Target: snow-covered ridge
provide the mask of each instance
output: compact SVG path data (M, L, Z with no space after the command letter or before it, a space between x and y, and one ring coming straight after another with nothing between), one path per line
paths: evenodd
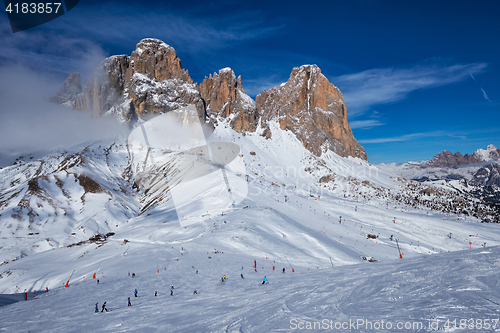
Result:
M481 161L485 162L492 161L490 160L496 161L500 160L500 149L496 147L492 144L490 144L484 149L478 149L472 154Z
M297 269L332 261L336 266L363 262L362 257L371 257L383 262L398 259L398 251L390 236L396 235L406 257L463 249L464 240L475 233L488 238L490 245L497 244L497 225L477 223L491 217L489 209L478 200L459 193L448 185L415 183L398 178L358 158L343 158L328 150L320 158L309 152L291 132L282 130L278 122L269 121L270 139L264 138L256 132L243 135L231 129L228 119L220 119L211 137L206 138L210 142L230 142L239 145L248 177L248 194L241 204L220 211L197 216L187 228L180 227L170 192L172 188L154 188L147 192L137 187L134 179L128 144L120 141L76 147L70 151L57 153L38 160L20 163L0 170L0 236L2 240L0 255L1 268L0 291L9 292L59 285L64 281L66 267L76 268L75 279L87 278L97 261L110 268L130 245L130 251L141 251L142 246L152 249L156 246L165 247L182 244L189 246L199 255L216 247L239 256L271 257L280 262L286 262L285 255ZM74 253L60 266L51 266L50 271L34 270L28 275L26 263L43 258L65 256ZM104 235L112 232L116 234L99 243L88 241L97 233ZM450 229L457 237L448 242L442 243ZM214 177L206 185L213 188L218 186ZM377 235L377 241L367 240L367 234ZM171 154L167 149L154 154ZM475 246L479 246L479 240L473 239Z

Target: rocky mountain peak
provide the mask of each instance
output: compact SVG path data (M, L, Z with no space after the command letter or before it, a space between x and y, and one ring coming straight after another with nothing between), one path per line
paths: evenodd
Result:
M234 71L228 67L226 67L204 79L200 86L200 92L202 97L206 104L206 111L208 116L215 122L220 118L230 119L230 124L233 129L239 132L250 132L255 130L256 126L257 115L255 103L245 92L241 84L241 76L236 77Z
M433 167L455 167L460 165L464 165L473 163L477 163L482 162L474 156L469 154L462 155L460 152L453 153L447 150L445 150L437 154L433 157L433 159L428 161L428 164Z
M61 87L56 95L52 100L61 104L66 105L73 108L75 107L75 102L76 96L82 92L81 80L80 73L73 73L68 76Z
M426 162L429 166L434 167L456 167L462 165L472 164L491 161L491 160L496 161L500 160L500 149L491 144L484 149L479 149L475 151L472 155L468 154L463 155L459 152L453 153L447 150L444 151L437 154L430 160Z
M278 121L281 129L287 129L293 132L306 148L318 156L330 149L343 157L351 156L366 159L366 153L361 145L355 140L348 122L347 111L343 97L339 89L329 82L316 65L305 65L293 69L287 82L267 91L265 90L255 98L259 114L263 121L264 132L266 136L271 136L267 126L268 121Z
M150 79L156 79L157 81L161 81L176 78L189 83L193 83L192 79L190 78L187 70L182 69L181 65L181 61L177 56L176 52L173 47L170 46L160 40L151 38L147 38L140 41L136 46L136 50L131 53L130 60L130 66L127 75L128 79L136 73L142 74L146 76Z
M492 144L490 144L484 149L480 149L476 150L473 154L478 160L483 161L487 161L491 160L498 161L500 160L500 149L498 148Z
M364 148L357 142L353 135L347 119L347 110L340 90L328 81L316 65L305 65L293 69L287 82L268 91L264 90L255 101L246 94L241 82L241 76L237 77L231 68L224 68L204 79L200 86L194 84L187 71L181 67L181 62L173 48L160 40L151 38L147 38L140 41L130 56L126 55L113 56L106 59L98 65L80 93L67 99L73 108L81 110L90 109L96 118L107 112L115 114L124 121L139 118L147 119L150 114L165 113L190 104L196 105L200 119L214 122L227 121L234 130L243 133L256 131L259 123L263 129L263 135L269 138L271 134L269 122L278 122L281 129L291 131L307 149L318 156L329 150L345 157L350 156L366 159ZM61 91L69 90L76 78L70 76Z
M117 55L105 59L95 68L85 86L82 93L76 96L74 108L78 110L92 110L94 117L100 117L102 114L121 101L121 97L125 84L125 74L129 64L129 57L126 55Z

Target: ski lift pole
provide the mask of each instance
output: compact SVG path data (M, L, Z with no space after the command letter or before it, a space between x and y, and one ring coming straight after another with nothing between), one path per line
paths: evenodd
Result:
M75 271L74 269L72 273L73 274L71 274L69 279L67 281L65 285L65 288L68 288L69 286L69 282L71 279Z
M72 277L75 271L74 269L69 279L68 278L68 282Z
M292 269L292 272L294 272L294 268L293 267L287 258L285 254L284 257L285 255L285 258L289 264Z
M396 241L400 257L400 259L403 259L399 245L398 240L397 238Z

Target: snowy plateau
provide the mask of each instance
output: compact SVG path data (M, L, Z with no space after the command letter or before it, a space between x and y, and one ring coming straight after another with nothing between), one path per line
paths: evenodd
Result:
M278 123L270 121L271 139L266 139L256 132L243 135L231 129L228 120L219 119L210 140L238 144L247 173L232 175L247 182L248 195L237 205L219 205L220 211L209 209L185 226L180 225L169 187L145 191L137 186L132 155L126 138L81 145L37 159L24 158L0 171L0 332L270 332L323 331L361 332L425 332L429 331L478 332L500 331L500 242L500 226L498 222L494 208L444 182L418 182L407 180L358 158L344 158L328 150L319 157L313 154L289 131L281 130ZM206 197L192 198L201 207L207 207ZM220 179L209 179L205 186L216 188ZM107 302L108 312L100 313L102 302ZM167 150L157 154L173 154ZM94 311L97 302L99 313Z

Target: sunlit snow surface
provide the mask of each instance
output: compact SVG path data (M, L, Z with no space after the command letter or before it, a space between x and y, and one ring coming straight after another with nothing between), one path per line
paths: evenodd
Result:
M86 151L96 150L95 155L84 155L92 162L81 166L89 176L99 181L110 192L85 194L72 175L55 171L71 199L59 194L60 205L69 213L53 216L45 225L33 226L32 232L40 232L38 247L32 247L35 236L26 237L27 229L14 230L7 228L10 210L18 203L13 201L2 209L0 254L5 258L20 252L27 254L0 267L0 292L7 293L49 289L49 293L0 308L0 331L15 332L157 331L162 332L293 332L293 324L327 320L342 322L353 320L427 323L438 318L441 330L447 319L498 319L500 304L499 262L500 226L426 210L411 209L376 197L376 186L400 191L403 183L363 161L327 153L319 160L306 151L291 133L279 130L279 124L271 124L272 139L268 140L256 134L239 135L220 122L208 143L226 142L238 145L244 158L248 180L238 175L240 171L228 172L228 176L243 180L248 186L248 193L241 203L230 206L220 177L206 177L196 191L209 191L208 199L199 201L200 209L189 225L181 226L171 193L161 186L154 186L146 193L120 190L126 180L118 176L126 169L128 149L124 144L113 145L105 159L94 145ZM90 237L94 232L116 232L103 244L93 243L70 247L62 247ZM7 189L13 177L27 177L28 172L19 173L15 166L0 170ZM51 175L42 181L53 197L60 191ZM97 301L100 307L105 300L111 313L95 314L93 308ZM330 174L335 174L336 183L318 184L318 178ZM224 211L204 211L223 201ZM342 331L365 332L376 331L361 327ZM100 281L99 286L91 277L95 271ZM68 288L62 287L75 270ZM260 284L265 274L271 283ZM468 328L454 331L489 331ZM226 283L219 282L222 275L229 277ZM402 258L392 236L401 246ZM174 296L168 291L173 283L175 287ZM130 295L133 307L125 306ZM377 235L377 239L368 239L368 234ZM136 287L140 297L132 297ZM257 263L257 273L253 267L254 259ZM137 274L132 280L128 272Z
M0 329L7 332L192 332L292 332L294 328L316 322L340 323L353 322L362 324L352 329L337 330L349 332L400 331L367 329L367 322L397 325L411 323L407 332L428 332L430 323L437 323L441 331L478 332L499 331L498 324L496 329L472 329L442 330L447 320L468 320L498 320L500 313L500 279L498 274L500 250L496 247L485 251L477 250L448 253L383 263L367 263L332 268L325 263L318 269L296 268L293 274L290 269L284 274L280 272L282 265L257 257L258 271L253 271L251 258L227 250L222 254L203 255L189 246L182 252L178 246L162 248L151 244L129 248L129 255L115 258L113 267L105 268L99 284L91 280L76 282L66 289L56 288L29 301L23 301L1 308ZM97 301L100 309L105 300L110 313L94 313L94 306ZM156 272L152 258L160 258L160 273ZM137 272L135 278L128 277L127 269ZM218 282L223 273L229 279L224 283ZM263 275L268 277L269 284L261 285ZM131 297L132 307L127 307L127 297ZM174 296L170 296L170 286L174 284ZM133 297L134 288L138 290L138 298ZM272 264L277 265L277 271L272 271ZM424 329L419 329L416 323L421 323ZM196 287L198 295L192 294ZM153 296L156 289L159 297ZM139 262L150 261L150 265Z

